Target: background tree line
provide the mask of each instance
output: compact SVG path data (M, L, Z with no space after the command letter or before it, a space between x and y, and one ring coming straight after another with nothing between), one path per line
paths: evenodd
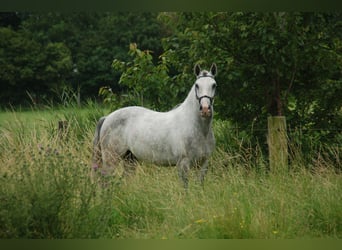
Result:
M217 97L215 101L215 108L217 117L235 122L239 128L264 137L265 132L254 128L265 128L267 115L286 115L290 127L316 130L327 129L316 133L319 138L341 142L342 114L341 46L342 26L341 13L237 13L188 12L172 13L0 13L0 74L1 88L0 101L2 106L43 102L47 100L58 102L64 90L79 91L83 99L98 97L99 88L106 86L99 91L108 100L119 105L142 105L161 110L168 110L183 100L194 80L192 70L195 63L201 63L205 68L215 61L219 68Z
M114 58L123 59L127 57L127 48L131 42L137 42L141 48L148 49L152 47L156 54L161 53L162 48L160 42L163 35L163 31L160 24L157 20L157 13L0 13L0 45L1 105L32 104L29 95L34 96L34 101L41 102L53 100L58 101L63 90L68 89L79 90L84 98L91 97L96 97L100 86L109 85L116 90L121 90L117 82L120 75L112 69L111 65Z

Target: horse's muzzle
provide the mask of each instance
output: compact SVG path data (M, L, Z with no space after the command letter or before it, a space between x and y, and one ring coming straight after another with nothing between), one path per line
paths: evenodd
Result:
M212 112L211 107L210 105L206 106L202 106L201 104L200 109L200 115L203 117L210 117L212 116Z

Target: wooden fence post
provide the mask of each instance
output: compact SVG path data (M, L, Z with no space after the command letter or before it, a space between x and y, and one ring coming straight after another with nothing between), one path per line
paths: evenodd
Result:
M269 159L270 169L271 173L279 173L284 174L288 172L288 145L286 129L286 118L283 116L269 116L268 119L268 137Z
M63 139L65 136L67 132L68 128L68 121L62 120L60 121L58 121L58 137L61 139Z

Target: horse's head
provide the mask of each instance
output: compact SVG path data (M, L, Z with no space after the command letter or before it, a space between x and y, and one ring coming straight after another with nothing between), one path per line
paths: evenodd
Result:
M205 70L201 70L200 66L197 64L195 65L194 72L197 78L195 84L195 94L199 104L200 115L203 117L211 117L213 112L213 102L215 94L216 86L216 82L214 78L216 76L217 72L217 68L216 64L213 63L210 69L210 71Z

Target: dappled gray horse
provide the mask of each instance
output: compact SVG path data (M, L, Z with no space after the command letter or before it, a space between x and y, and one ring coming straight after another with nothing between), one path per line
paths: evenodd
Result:
M198 64L194 68L196 80L183 103L170 111L166 112L157 112L141 107L135 106L118 109L107 116L100 119L96 128L94 142L94 162L93 167L101 169L104 174L107 174L114 169L119 159L129 160L133 158L144 161L162 165L177 165L179 174L183 181L186 189L188 185L188 171L193 164L201 167L200 180L202 184L207 170L208 158L213 152L215 145L215 139L212 129L213 103L216 87L216 82L214 78L217 72L217 68L214 63L209 70L202 70Z

